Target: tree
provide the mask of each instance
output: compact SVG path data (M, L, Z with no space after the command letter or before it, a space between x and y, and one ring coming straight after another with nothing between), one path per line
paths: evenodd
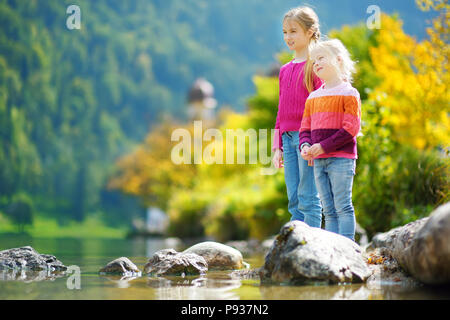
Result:
M19 232L23 232L26 225L31 225L33 222L33 207L32 202L30 198L23 194L20 194L15 196L12 202L6 207L5 212L9 218L17 227Z
M450 122L449 111L450 92L449 88L450 80L448 68L449 45L441 38L445 33L438 17L433 23L435 29L428 29L431 38L419 43L412 37L402 32L402 21L388 16L382 15L382 27L376 35L378 46L370 48L370 53L377 76L383 80L369 95L369 99L377 104L384 115L385 124L392 126L392 139L401 144L406 144L422 150L438 147L447 147L450 143Z

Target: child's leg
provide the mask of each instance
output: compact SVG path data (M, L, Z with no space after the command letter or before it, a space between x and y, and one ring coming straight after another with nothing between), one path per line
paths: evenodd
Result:
M297 148L299 167L300 180L298 190L298 197L299 201L298 208L300 212L302 212L305 218L305 223L312 227L320 228L322 220L322 209L318 192L316 186L314 175L314 166L308 166L308 162L301 157L301 151Z
M302 212L298 210L298 196L299 174L299 169L297 153L298 145L298 136L296 144L294 137L291 132L284 132L282 136L283 144L283 151L284 169L285 181L287 190L288 200L288 210L291 215L291 220L297 220L304 221L304 216Z
M328 168L328 173L330 178L334 200L334 204L338 218L339 228L339 234L340 234L354 240L356 222L354 208L352 202L352 188L356 162L354 159L338 158L329 158L333 159Z
M325 230L336 233L339 233L338 217L334 205L333 194L330 179L327 170L329 159L314 159L314 173L316 186L319 194L323 209L323 212L325 220Z

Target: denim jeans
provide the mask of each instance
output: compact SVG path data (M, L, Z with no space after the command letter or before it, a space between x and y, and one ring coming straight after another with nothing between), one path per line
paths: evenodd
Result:
M282 134L283 147L284 171L288 198L288 210L291 215L291 220L298 220L303 221L311 227L321 227L322 216L320 200L315 184L313 167L308 166L308 162L304 160L301 156L299 148L299 131L289 131Z
M314 170L316 185L319 193L323 208L323 212L325 219L325 230L337 233L354 240L356 223L354 209L352 202L352 190L353 180L355 172L356 160L352 159L332 157L333 158L314 159Z

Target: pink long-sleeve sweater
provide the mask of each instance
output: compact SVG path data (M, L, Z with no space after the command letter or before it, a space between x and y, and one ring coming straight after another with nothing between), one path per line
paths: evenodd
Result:
M282 134L287 131L299 131L301 124L306 100L310 94L304 84L304 69L307 62L294 59L281 67L279 74L279 102L275 128L275 132L272 145L273 150L279 148L283 151L282 140ZM322 82L319 78L313 75L314 83L314 89L320 88Z

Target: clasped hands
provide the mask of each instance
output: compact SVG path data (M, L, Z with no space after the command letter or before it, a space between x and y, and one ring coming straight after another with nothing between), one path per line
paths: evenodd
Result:
M311 166L313 165L313 159L318 156L324 153L326 153L325 152L319 142L310 146L306 145L302 148L301 153L301 155L303 159L308 161L308 165Z

